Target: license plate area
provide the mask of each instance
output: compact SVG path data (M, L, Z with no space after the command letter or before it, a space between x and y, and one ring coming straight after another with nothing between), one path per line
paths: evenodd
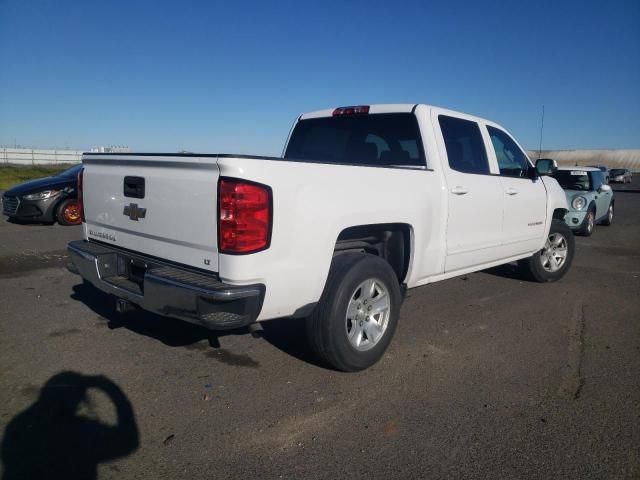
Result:
M120 253L112 253L98 256L97 261L97 266L99 275L102 280L112 285L140 296L144 296L144 280L145 274L149 267L147 262L139 258Z

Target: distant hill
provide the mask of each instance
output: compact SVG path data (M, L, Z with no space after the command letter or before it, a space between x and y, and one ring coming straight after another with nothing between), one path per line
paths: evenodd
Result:
M569 166L578 165L604 165L610 168L627 168L635 172L640 172L640 149L609 149L607 150L542 150L540 154L536 151L528 150L527 153L534 162L538 158L550 158L556 160L559 165Z

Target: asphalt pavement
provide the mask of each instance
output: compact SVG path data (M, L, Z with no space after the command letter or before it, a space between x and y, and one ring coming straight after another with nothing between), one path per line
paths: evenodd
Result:
M65 270L67 241L80 237L80 227L30 226L0 222L0 425L4 479L19 478L20 471L49 478L208 478L382 478L442 478L623 479L640 478L640 193L616 192L616 217L611 227L598 226L591 238L578 237L574 267L560 283L542 285L522 280L513 268L506 266L411 290L404 304L396 336L386 356L370 370L354 374L337 373L320 366L306 349L301 320L275 320L257 328L218 334L181 322L141 312L117 315L113 301Z

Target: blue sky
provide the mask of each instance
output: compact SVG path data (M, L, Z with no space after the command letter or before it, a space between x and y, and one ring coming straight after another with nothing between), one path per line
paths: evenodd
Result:
M394 102L434 104L490 118L508 128L526 148L538 148L541 104L545 104L544 148L640 148L640 1L493 1L471 2L454 0L402 2L346 1L185 1L0 0L0 145L88 148L97 145L128 145L138 151L178 151L279 154L292 121L301 112L341 105Z

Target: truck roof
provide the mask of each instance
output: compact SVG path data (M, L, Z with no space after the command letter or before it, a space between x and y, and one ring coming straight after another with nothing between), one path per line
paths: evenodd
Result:
M369 104L369 114L392 113L413 113L418 107L429 109L436 108L444 114L450 114L453 116L462 116L484 122L493 124L493 122L489 120L462 112L446 109L432 105L424 104ZM337 107L320 110L304 113L298 118L301 120L313 118L331 117L336 108L343 108L346 106L337 106Z

